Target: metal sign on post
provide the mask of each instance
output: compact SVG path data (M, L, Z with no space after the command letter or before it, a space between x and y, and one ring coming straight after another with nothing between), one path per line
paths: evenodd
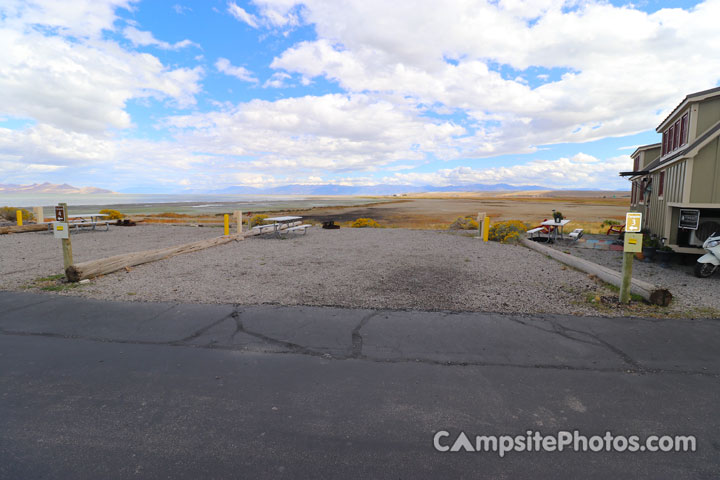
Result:
M620 303L628 303L630 299L630 290L632 279L632 268L634 253L642 251L643 235L638 233L642 230L642 213L638 212L628 212L626 215L626 223L624 239L624 247L622 269L622 282L620 292Z
M642 230L642 212L628 212L626 215L626 226L625 228L626 232L636 233Z
M643 235L635 233L626 233L624 239L624 251L634 253L641 252L642 250Z
M69 234L69 226L65 221L67 217L67 204L61 203L55 207L55 211L57 222L54 222L54 231L55 237L61 239L63 252L64 268L66 269L73 264L72 246Z
M53 222L53 226L54 238L61 239L69 239L69 228L68 223L62 222Z
M56 221L61 222L65 222L66 220L66 210L67 209L62 206L64 204L62 204L55 207L55 215Z

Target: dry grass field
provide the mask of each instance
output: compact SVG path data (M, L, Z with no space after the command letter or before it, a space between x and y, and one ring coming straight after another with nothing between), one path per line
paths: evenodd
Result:
M340 223L348 222L361 217L372 218L387 227L431 229L446 229L457 217L474 216L483 211L495 222L516 219L535 225L545 219L551 218L553 209L562 212L566 219L570 219L572 228L584 228L587 232L596 233L602 230L601 225L605 219L622 220L629 208L629 195L625 192L584 192L576 196L570 196L564 191L562 195L550 196L551 192L516 194L499 193L495 194L479 194L442 192L438 194L427 194L403 197L397 201L358 207L340 208L319 208L297 213L312 221L334 220Z
M629 192L567 191L529 191L525 192L447 192L427 193L397 197L382 197L386 201L369 205L342 207L321 207L272 213L277 215L290 214L303 216L306 222L317 223L331 220L346 226L358 218L372 218L382 226L392 228L431 229L446 229L458 217L477 216L478 212L484 212L494 221L519 220L534 225L547 218L551 218L553 209L561 212L571 223L568 228L584 228L587 233L598 233L605 230L601 226L606 219L622 220L629 207ZM221 224L223 220L222 214L197 216L168 212L148 215L133 215L133 219L148 223L189 224Z

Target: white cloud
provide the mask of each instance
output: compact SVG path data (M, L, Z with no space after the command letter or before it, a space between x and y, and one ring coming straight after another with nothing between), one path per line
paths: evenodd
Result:
M243 9L233 2L228 2L228 12L232 15L238 20L245 23L254 28L258 28L259 26L256 17Z
M113 23L117 20L116 9L121 8L130 10L138 0L75 0L71 3L52 0L4 0L0 6L0 22L6 26L18 30L22 30L35 25L39 25L48 28L58 29L63 34L67 34L79 37L98 37L103 30L113 30Z
M123 34L127 39L131 41L134 46L154 46L166 50L177 50L191 46L198 47L199 49L199 45L187 39L172 44L167 42L156 39L151 32L138 30L138 29L132 26L128 26L123 30Z
M37 2L26 8L0 10L0 45L4 46L0 59L0 112L6 115L32 119L71 131L90 132L102 132L108 128L128 128L132 122L126 111L126 104L130 99L145 98L171 101L175 106L186 107L195 103L195 96L201 89L199 82L203 74L202 67L169 69L152 55L125 50L116 43L91 36L87 38L69 37L28 26L27 22L51 21L56 23L41 26L64 25L77 19L77 11L71 8L67 18L62 16L52 17L46 12L41 12ZM106 12L97 5L112 5L111 2L88 2L87 21L98 28L111 28L115 17L92 17L95 11ZM55 12L54 2L49 2L51 11Z
M349 96L337 94L317 97L308 96L274 101L253 100L221 111L168 117L164 125L176 130L176 139L193 151L216 155L248 157L232 165L238 168L250 165L261 171L302 171L330 172L371 169L398 161L422 162L429 153L441 158L454 158L457 154L452 145L455 137L466 133L463 128L450 122L442 122L418 117L417 112L369 96L358 94Z
M189 12L193 10L189 7L178 4L174 4L172 7L175 12L179 15L183 15L187 12Z
M244 81L251 82L257 82L257 80L250 71L243 67L237 66L233 66L228 59L220 58L216 61L215 66L218 71L227 75L232 76Z
M559 0L480 2L422 0L417 2L386 2L382 0L350 0L342 2L304 0L302 20L315 26L319 39L296 44L275 59L271 67L311 78L323 76L351 92L377 91L411 97L420 103L461 110L483 128L475 148L467 144L468 151L480 156L533 151L536 145L589 141L612 136L621 136L652 129L685 94L717 85L720 78L720 30L713 19L720 17L720 0L708 0L688 10L664 9L650 14L628 7L616 7L606 2L571 2ZM554 81L542 70L534 76L544 81L534 88L526 84L527 75L520 75L530 66L548 70L557 68L562 75ZM261 0L259 8L289 12L300 3L287 0ZM497 63L514 73L507 77L496 68Z
M289 86L285 81L291 78L291 75L283 72L275 72L263 85L266 89L267 87L278 88L285 88Z
M616 189L627 189L628 182L618 176L618 172L632 167L630 157L625 155L602 160L583 153L579 153L570 158L561 158L553 160L535 160L514 166L479 169L468 167L459 167L451 169L443 169L429 173L396 173L383 179L381 183L443 186L481 183L486 184L504 183L517 186L526 185L533 185L551 188L595 188L601 190Z

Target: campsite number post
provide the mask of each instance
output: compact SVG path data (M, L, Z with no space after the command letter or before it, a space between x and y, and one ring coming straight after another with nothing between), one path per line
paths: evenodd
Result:
M54 237L61 239L62 245L64 264L64 268L67 269L73 262L72 247L69 232L69 225L67 222L67 203L61 203L55 207L55 213L56 221L53 223Z
M642 213L638 212L628 212L626 215L626 231L624 239L624 246L622 270L623 277L620 292L620 303L628 303L630 299L630 290L632 275L633 258L635 253L642 251L642 241L643 235L637 232L641 232L642 218Z

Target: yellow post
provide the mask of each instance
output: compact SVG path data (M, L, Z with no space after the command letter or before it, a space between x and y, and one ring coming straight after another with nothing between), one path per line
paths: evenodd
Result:
M237 228L237 233L240 234L242 233L242 212L240 211L235 211L235 216Z
M484 219L483 224L483 236L482 234L483 241L487 242L489 238L490 217L486 216Z
M19 210L17 210L16 213L17 220L17 224L18 226L22 226L23 225L22 212Z
M229 216L230 215L226 214L224 216L224 235L227 236L229 235Z

